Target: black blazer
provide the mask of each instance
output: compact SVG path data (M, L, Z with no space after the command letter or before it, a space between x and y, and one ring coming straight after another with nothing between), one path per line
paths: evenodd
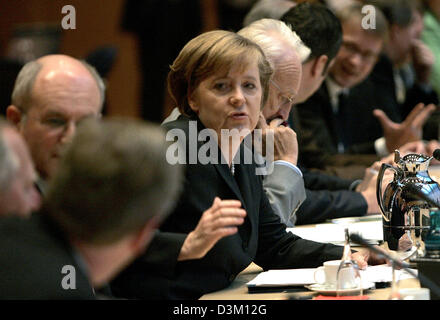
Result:
M95 295L86 275L77 264L77 260L73 257L72 249L56 226L42 214L34 213L30 219L13 218L0 218L0 299L95 299ZM62 282L67 273L61 273L63 266L71 265L75 268L76 284L76 289L63 289Z
M416 82L410 87L406 89L406 94L405 101L401 104L398 103L396 95L396 90L393 71L393 67L391 61L384 55L382 55L372 71L369 77L374 84L374 94L384 100L384 101L389 107L399 111L401 120L406 118L416 104L421 103L428 104L432 103L438 106L439 100L436 91L432 89L428 90L424 89ZM433 113L424 126L423 134L423 138L427 140L438 139L438 128L440 120L440 109Z
M187 164L184 189L176 208L159 229L163 232L171 232L172 238L163 233L156 237L144 256L139 259L119 277L113 284L112 290L114 294L127 297L150 298L193 299L207 293L225 288L233 281L235 277L253 261L265 269L317 267L327 260L340 259L342 252L341 247L304 240L286 231L278 216L274 214L263 189L261 178L255 174L256 164L235 164L235 176L232 175L227 164ZM240 226L237 234L222 239L201 259L175 263L185 235L195 228L203 212L210 207L216 195L222 199L239 199L247 213L244 224ZM165 124L166 129L180 129L188 136L189 119L181 115L178 120ZM200 132L204 126L196 118L197 127ZM198 149L203 144L199 142ZM242 145L240 152L244 150Z
M306 189L306 199L299 208L296 213L296 220L295 225L300 225L320 223L324 222L329 219L358 216L363 216L367 214L368 206L365 199L360 193L348 190L354 181L348 180L318 172L312 171L302 168L304 182Z
M347 217L363 216L367 214L368 206L363 196L357 192L346 190L339 190L335 191L325 190L312 190L306 189L307 200L300 206L296 213L296 220L295 225L303 225L321 223L329 219L333 219Z
M406 89L406 94L405 101L399 105L396 95L396 88L394 80L393 67L391 61L384 55L382 55L369 76L375 84L376 94L384 97L386 96L390 105L400 111L401 117L403 120L408 115L415 105L421 102L427 104L431 103L435 104L439 104L438 96L434 90L425 90L416 82L410 87Z
M386 106L382 98L375 95L374 86L369 78L350 90L347 100L348 107L347 112L346 134L348 141L348 147L344 155L338 154L338 137L328 90L325 82L321 85L320 89L305 102L296 106L300 127L300 131L298 135L299 153L299 161L308 168L322 168L328 165L341 165L350 164L361 160L362 155L367 154L375 156L374 141L384 135L379 122L372 113L375 108L380 108L394 121L400 121L400 117L397 111Z
M323 222L329 219L354 216L362 216L367 214L368 206L363 196L359 193L349 190L353 180L343 179L333 175L329 175L319 171L312 171L303 166L299 165L303 175L306 192L306 198L297 211L294 218L295 225L299 225L319 223ZM301 127L296 106L293 106L289 118L290 125L300 136L301 132ZM344 170L352 170L352 167L345 167Z

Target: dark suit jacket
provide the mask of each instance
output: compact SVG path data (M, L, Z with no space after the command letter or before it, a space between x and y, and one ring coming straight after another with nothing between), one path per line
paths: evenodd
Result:
M396 95L396 88L394 78L392 62L386 56L382 55L372 71L369 77L374 84L374 94L382 98L389 107L399 111L401 120L405 119L412 109L419 103L429 104L432 103L438 106L439 100L435 90L425 90L416 82L411 86L406 89L405 101L401 104L398 103ZM433 139L438 139L438 127L440 120L440 111L436 111L430 118L425 125L424 130L423 137L428 140Z
M184 191L174 211L161 226L161 231L174 233L173 238L162 233L155 238L144 256L139 259L119 277L113 284L112 290L115 295L121 295L127 297L152 298L195 299L206 293L222 289L231 284L235 277L253 261L265 269L315 267L330 259L340 259L342 252L341 247L304 240L286 231L278 216L273 213L262 186L261 177L255 174L256 164L235 164L235 176L232 175L227 164L187 164ZM239 199L247 213L245 221L236 234L222 239L210 250L204 258L196 260L177 262L177 256L185 236L195 228L203 212L209 208L217 195L222 199ZM185 132L188 146L188 119L182 116L178 120L165 124L166 129L178 128ZM203 129L203 125L198 121L198 130ZM198 143L198 149L204 143Z
M306 190L307 199L296 212L296 225L305 225L325 222L326 220L347 217L364 216L367 212L368 206L365 200L361 194L357 192L346 190L331 191L327 190L322 190L314 191L307 189Z
M306 199L299 208L296 213L296 220L295 225L302 225L320 223L324 222L329 219L333 219L345 217L362 216L367 214L368 206L363 196L359 193L354 191L350 191L349 189L353 181L342 179L338 177L324 174L325 173L311 171L303 168L304 183L306 188Z
M306 189L306 198L295 214L293 222L297 225L320 223L330 219L353 216L364 216L367 212L368 206L362 195L349 189L354 179L347 180L334 175L329 175L322 172L309 170L305 167L300 165L304 180L304 184ZM302 133L296 106L292 107L289 121L291 126L299 135ZM355 172L359 166L354 171L353 166L345 166L342 170ZM364 170L362 167L361 174Z
M374 141L384 135L379 122L372 113L375 108L381 108L393 121L400 121L400 117L397 112L383 103L381 97L374 95L374 86L369 78L362 83L351 89L347 101L347 115L346 132L348 147L344 155L338 154L338 137L328 90L325 82L321 85L320 89L305 102L296 106L301 130L298 135L299 153L299 161L308 168L323 168L329 165L345 165L353 163L371 165L375 157ZM364 154L369 154L366 161L362 161ZM357 154L353 158L352 154Z
M94 293L86 275L77 264L77 260L73 257L71 248L57 228L46 218L42 214L34 213L30 219L26 220L14 217L0 219L0 299L95 299ZM68 273L61 273L63 266L71 265L75 268L76 284L76 289L63 289L62 280Z

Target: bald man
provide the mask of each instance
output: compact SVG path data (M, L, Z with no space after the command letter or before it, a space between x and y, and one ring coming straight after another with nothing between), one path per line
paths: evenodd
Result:
M7 119L15 125L24 138L29 147L31 155L40 178L39 188L44 190L44 181L49 180L57 166L62 151L67 143L71 141L79 121L89 117L96 117L100 115L104 99L104 84L95 70L84 62L65 55L48 55L26 64L18 74L12 95L12 103L6 110Z
M40 195L35 188L34 183L36 175L35 170L29 152L25 143L19 133L3 119L0 117L0 212L0 216L15 215L26 217L39 208L41 201Z

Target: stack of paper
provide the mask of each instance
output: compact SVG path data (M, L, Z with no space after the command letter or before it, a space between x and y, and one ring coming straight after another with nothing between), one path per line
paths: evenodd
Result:
M267 271L261 273L251 281L247 283L248 287L257 286L269 287L282 286L302 286L315 283L314 277L314 273L317 268L310 268L306 269L294 269L272 270Z
M377 266L368 266L365 270L361 270L361 275L362 279L366 279L366 281L373 282L392 282L392 267L387 265L379 265ZM402 269L400 270L395 270L396 277L396 281L407 279L414 278L411 274ZM416 274L417 274L417 269L409 269Z
M314 226L300 227L288 228L287 231L294 233L302 238L319 242L339 244L343 244L345 240L345 234L344 232L345 228L349 228L349 233L357 233L365 239L374 244L379 243L383 241L383 231L382 220L376 219L369 221L362 221L360 220L356 222L348 221L344 224L342 219L337 223L332 223L318 224Z

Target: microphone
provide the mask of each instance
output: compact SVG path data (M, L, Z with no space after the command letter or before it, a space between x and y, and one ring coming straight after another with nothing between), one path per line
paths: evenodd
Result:
M423 284L425 285L438 296L440 296L440 287L435 283L421 273L419 270L417 275L413 270L409 269L409 264L399 259L395 258L376 247L372 245L365 239L357 233L350 233L350 240L354 243L360 244L361 246L365 247L376 254L380 257L383 257L388 260L393 262L396 266L403 269L411 275L419 280Z
M369 249L369 250L374 252L374 253L380 257L382 257L395 263L395 265L406 270L408 267L409 269L409 264L399 259L394 258L389 255L383 251L373 245L371 245L368 241L358 234L356 233L351 233L350 236L350 241L354 243L358 244ZM417 277L417 273L416 275L412 270L407 271L415 277Z

